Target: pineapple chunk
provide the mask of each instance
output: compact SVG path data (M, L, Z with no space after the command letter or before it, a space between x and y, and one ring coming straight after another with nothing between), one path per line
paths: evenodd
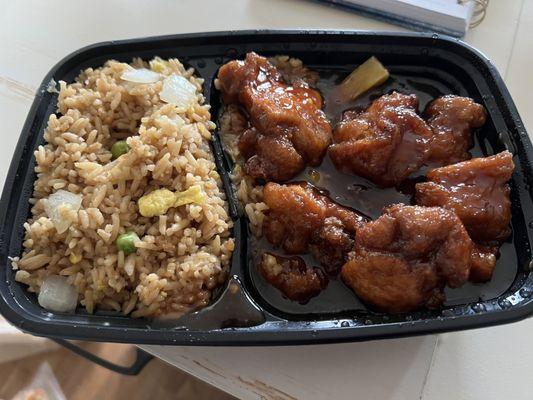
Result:
M389 78L389 73L387 69L383 67L383 66L376 57L373 56L357 67L340 85L341 93L346 100L353 100L355 99L370 89L383 83Z

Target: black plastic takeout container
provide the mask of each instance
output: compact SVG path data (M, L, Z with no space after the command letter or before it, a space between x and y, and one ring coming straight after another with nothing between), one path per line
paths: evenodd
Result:
M241 345L279 345L376 339L465 329L505 323L525 318L533 312L533 277L530 271L533 212L531 188L533 154L530 141L511 98L500 76L491 62L477 51L455 39L429 34L320 31L231 31L180 35L99 43L76 51L59 62L47 75L39 88L23 129L8 173L0 204L0 310L4 317L17 327L32 334L56 338L152 344ZM337 302L335 296L319 296L303 306L285 301L276 291L266 288L251 265L246 221L239 213L228 180L229 163L222 150L216 134L213 144L218 166L223 177L235 223L236 249L233 258L229 283L220 292L211 307L181 320L167 323L131 318L102 310L90 316L80 309L74 314L51 313L39 307L35 295L28 293L25 286L16 282L7 256L20 256L24 222L30 214L29 200L35 178L33 150L41 143L49 115L56 110L57 94L46 91L51 79L71 82L83 68L101 66L108 58L128 62L134 57L149 59L154 56L176 57L196 69L197 75L205 79L204 92L206 99L213 107L214 119L222 104L213 82L220 65L232 59L241 58L250 50L265 55L285 54L302 59L307 67L342 77L371 55L375 55L389 68L394 79L387 89L404 89L416 91L424 104L431 97L447 93L467 95L484 105L488 112L488 122L477 134L474 155L488 155L507 149L513 153L516 168L512 181L512 239L503 245L493 281L484 285L470 285L456 294L448 293L450 300L442 310L417 312L393 315L374 313L364 309L353 294L338 281L333 286L344 293Z

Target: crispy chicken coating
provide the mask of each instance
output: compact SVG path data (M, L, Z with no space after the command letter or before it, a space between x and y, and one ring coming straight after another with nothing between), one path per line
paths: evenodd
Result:
M486 118L486 113L483 106L475 102L470 98L452 95L447 95L436 99L427 106L424 113L428 123L432 130L434 135L430 145L429 161L442 165L446 165L469 159L470 157L468 150L473 145L472 136L472 131L484 125Z
M341 277L365 303L379 311L388 312L408 312L425 306L431 308L440 306L444 300L443 288L446 284L451 287L459 287L467 281L469 276L473 244L459 218L451 211L438 207L407 206L399 204L386 208L382 216L358 229L353 253L350 253L349 260L342 268Z
M496 265L496 254L499 248L495 246L485 246L474 244L471 260L471 266L469 280L476 283L489 281L492 277L493 272Z
M295 256L289 257L285 257L268 253L264 253L259 264L259 270L264 279L283 293L283 295L289 299L302 303L306 303L313 297L319 294L328 284L328 279L322 270L316 267L312 268L308 268L302 258Z
M336 217L325 217L322 227L313 236L309 244L309 250L315 258L324 268L330 274L337 274L346 260L347 255L352 249L354 242L354 233L346 230L341 220Z
M333 162L338 169L360 175L382 186L392 186L397 185L422 166L427 159L429 144L433 134L424 120L417 114L418 98L414 95L406 95L396 92L382 96L373 102L368 109L362 112L351 111L344 114L343 118L334 131L334 144L330 145L329 154Z
M364 221L364 217L352 210L335 203L308 183L284 184L268 183L264 188L264 201L269 207L268 213L263 223L263 232L268 241L276 246L280 246L289 254L301 254L310 251L328 272L332 273L338 270L345 261L347 252L352 248L354 235L357 229Z
M306 165L317 166L321 161L331 141L331 127L322 110L322 98L318 92L310 88L302 81L292 86L285 83L279 71L265 58L252 52L247 54L244 61L231 61L220 68L218 75L218 84L226 104L240 104L248 114L252 127L242 134L238 143L239 149L246 160L245 167L246 173L256 179L280 182L291 179L304 169Z
M447 166L430 170L427 175L428 182L416 184L416 203L425 206L440 206L454 211L462 221L473 240L485 243L499 242L506 239L510 233L509 225L511 216L510 189L508 183L514 169L511 152L505 151L493 156L478 158Z

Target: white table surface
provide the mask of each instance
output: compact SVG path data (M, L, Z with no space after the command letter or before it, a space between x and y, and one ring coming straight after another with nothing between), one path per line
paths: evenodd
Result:
M147 351L238 397L248 399L359 399L368 400L413 399L436 400L445 399L524 400L533 398L533 382L530 377L533 357L533 319L505 326L438 335L361 343L291 347L257 348L248 347L230 348L143 346ZM0 186L4 181L13 150L38 84L49 69L65 55L87 44L107 40L176 33L253 28L295 28L378 29L401 30L393 26L302 0L264 0L92 1L18 1L0 0L0 119L1 123ZM504 78L526 125L533 133L533 102L530 98L533 87L533 51L533 0L492 0L485 22L467 35L466 40L490 57Z

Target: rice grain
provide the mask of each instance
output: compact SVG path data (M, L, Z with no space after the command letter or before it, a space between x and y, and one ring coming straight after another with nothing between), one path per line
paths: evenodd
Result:
M38 293L43 282L49 275L64 275L78 291L80 304L91 314L98 308L117 311L135 317L156 317L169 313L184 313L208 304L213 289L225 280L234 246L230 233L232 225L220 178L208 143L215 125L210 121L209 105L205 105L201 91L203 80L195 77L193 69L187 69L176 59L164 60L156 58L148 63L136 58L131 64L109 61L102 67L83 70L74 83L59 82L58 109L60 115L51 114L44 134L45 142L35 152L37 178L31 200L32 216L24 225L25 233L23 255L12 259L13 267L18 270L14 279L27 285L29 291ZM163 81L147 84L136 84L121 79L122 72L132 68L152 68L164 76L174 74L185 77L197 88L196 102L186 109L162 102L159 97ZM171 209L164 215L148 218L140 215L136 200L160 187L175 191L185 190L193 185L199 185L205 194L201 204L190 204ZM43 200L60 188L82 197L80 210L67 213L71 225L60 235L43 207ZM115 242L119 234L134 231L141 239L135 243L136 252L127 255L117 249ZM126 140L129 148L127 153L112 161L110 148L118 140Z

